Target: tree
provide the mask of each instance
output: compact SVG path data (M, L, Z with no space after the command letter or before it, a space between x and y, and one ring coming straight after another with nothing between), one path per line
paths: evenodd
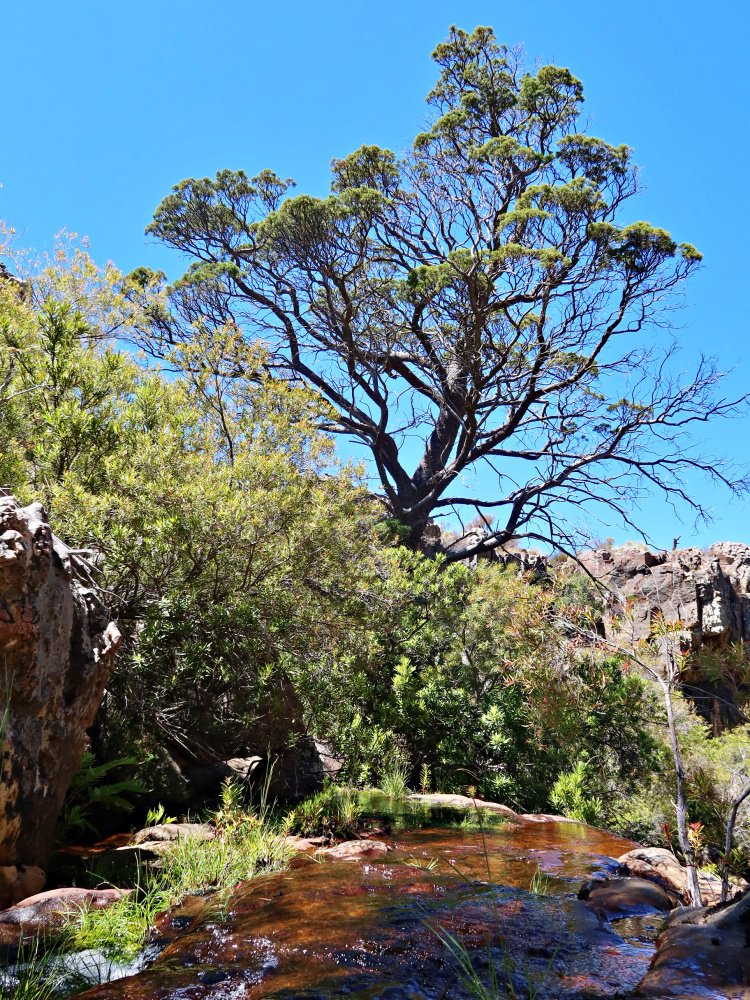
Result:
M576 543L566 509L604 506L633 528L633 505L648 487L687 504L698 516L706 512L683 486L683 477L698 471L735 491L745 485L729 468L698 453L689 443L690 427L711 417L733 413L738 404L719 395L720 372L705 358L685 381L673 372L674 343L658 347L654 337L676 292L702 259L694 247L645 222L621 224L622 206L637 192L637 175L628 146L615 146L579 131L584 88L569 70L550 65L525 73L517 54L498 44L490 27L470 33L454 28L433 54L441 73L427 100L435 116L404 156L370 145L334 163L330 197L290 196L291 183L266 170L255 177L223 169L214 178L184 180L160 204L147 231L194 259L185 276L170 290L171 308L155 311L147 340L155 352L199 329L230 323L269 344L268 369L278 377L308 383L334 407L325 427L370 449L389 516L408 527L412 546L420 547L430 517L468 509L496 515L483 534L454 556L489 550L514 538L545 539L566 550ZM464 486L465 477L481 471L489 485L475 493ZM422 450L410 467L416 437Z

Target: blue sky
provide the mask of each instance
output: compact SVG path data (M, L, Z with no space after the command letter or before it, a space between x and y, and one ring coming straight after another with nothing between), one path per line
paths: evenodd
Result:
M128 3L28 1L2 5L0 76L2 135L0 142L0 215L18 229L20 243L44 248L62 227L89 237L94 257L114 260L124 271L142 263L178 274L181 262L142 235L156 205L177 180L227 167L254 172L267 166L298 181L298 191L326 193L330 158L346 155L364 142L402 149L425 123L424 97L436 76L429 54L453 22L468 29L489 23L507 44L523 43L531 59L566 65L584 81L591 132L610 141L632 145L642 170L643 190L633 214L669 229L677 239L693 242L705 255L705 265L688 290L686 305L677 318L686 361L701 350L718 355L723 365L735 368L729 388L739 394L747 389L745 289L748 265L743 248L748 228L748 201L739 192L750 153L746 41L750 18L744 5L638 0L618 9L588 0L573 5L543 0L530 4L482 0L402 0L265 3L246 0L211 5L190 0L132 0ZM716 513L713 526L693 533L690 523L680 526L660 503L646 505L642 518L658 545L670 546L673 535L702 546L720 538L749 541L748 506L688 483ZM750 418L706 431L706 448L742 461L748 456ZM623 539L625 534L602 526L596 533Z

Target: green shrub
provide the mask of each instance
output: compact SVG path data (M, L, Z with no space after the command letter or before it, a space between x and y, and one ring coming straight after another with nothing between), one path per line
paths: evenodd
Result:
M355 794L351 790L330 784L321 791L303 801L288 815L286 826L289 832L308 837L322 836L332 839L356 835L361 810L357 803Z

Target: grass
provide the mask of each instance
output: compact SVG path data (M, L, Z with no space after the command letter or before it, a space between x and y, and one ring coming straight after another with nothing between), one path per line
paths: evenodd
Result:
M530 893L538 895L547 895L552 881L537 863L536 868L532 877L529 888Z
M382 775L380 785L380 790L387 796L392 799L404 799L409 791L407 783L410 772L408 765L404 764L398 764Z
M287 817L285 827L286 832L312 837L322 836L331 839L356 835L362 812L357 800L357 795L353 790L329 784L321 791L300 803Z
M57 942L51 946L42 938L38 938L20 949L14 964L0 970L0 1000L63 1000L77 995L100 982L100 977L93 967L90 975L86 975L84 969L70 970L63 965L64 956L67 952L67 945Z

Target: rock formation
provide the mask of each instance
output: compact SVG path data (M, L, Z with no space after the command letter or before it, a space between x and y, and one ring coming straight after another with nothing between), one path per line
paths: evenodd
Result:
M80 765L87 733L100 704L120 637L116 626L109 622L92 583L85 561L54 536L39 503L21 508L12 496L0 496L0 714L2 721L2 782L0 786L0 905L5 906L40 889L53 841L55 825L67 790Z
M734 707L731 686L717 676L711 677L704 662L713 652L726 655L729 645L750 643L750 544L720 542L707 549L691 548L654 552L641 545L628 545L612 549L603 549L583 554L580 559L588 571L609 589L611 596L606 605L603 624L606 635L618 630L617 620L627 608L629 638L636 642L648 637L654 617L661 613L667 623L680 625L683 649L696 653L683 678L686 689L700 712L718 728L725 722L739 722L739 714Z

